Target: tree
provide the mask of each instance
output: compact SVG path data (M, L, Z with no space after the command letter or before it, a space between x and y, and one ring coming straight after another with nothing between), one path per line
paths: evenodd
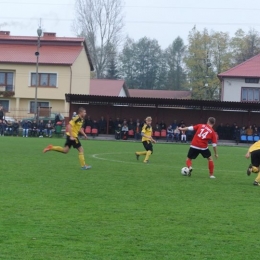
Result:
M117 68L116 60L116 56L114 55L113 55L109 58L108 62L106 74L106 78L109 79L118 79L119 77L119 72Z
M164 85L165 75L165 68L164 64L163 53L159 45L157 40L153 40L143 37L137 42L128 38L120 55L120 71L122 75L126 80L127 85L129 88L150 89L165 89L165 83Z
M231 45L233 57L233 65L237 65L258 54L259 54L260 50L260 37L258 32L253 29L250 30L247 34L241 29L240 29L236 31L235 35L231 40Z
M167 67L167 78L166 87L167 89L178 90L184 89L186 84L186 75L183 62L185 55L185 46L183 40L179 37L177 37L173 42L165 51L165 56Z
M217 32L212 32L210 35L206 29L201 32L197 31L195 27L189 34L189 42L187 55L185 59L186 64L188 72L188 79L190 88L192 91L193 98L198 99L220 99L221 84L217 76L221 72L226 70L230 68L231 54L229 46L230 42L229 36L227 33Z
M73 26L76 31L81 36L85 37L89 51L95 70L97 78L104 78L107 68L110 56L114 53L117 47L122 39L123 19L122 10L122 0L76 0L76 19Z

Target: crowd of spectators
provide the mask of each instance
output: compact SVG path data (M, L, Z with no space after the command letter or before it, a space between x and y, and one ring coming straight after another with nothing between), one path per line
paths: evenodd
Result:
M87 116L84 125L84 129L88 127L97 129L99 134L107 134L107 126L108 128L108 134L114 135L116 140L127 140L130 136L136 140L141 139L141 132L144 122L143 120L130 118L129 120L125 118L121 119L118 117L114 120L110 117L107 123L103 116L98 120L92 119L91 116ZM172 124L168 125L162 120L156 123L153 128L153 133L159 132L159 135L155 137L157 139L165 137L166 141L179 142L186 142L191 140L193 136L193 131L181 131L177 128L185 125L184 121L177 122L175 119ZM165 132L165 135L161 135L162 132Z
M0 136L17 136L21 135L23 137L30 137L28 136L35 137L41 137L45 136L48 137L52 137L52 135L55 130L55 124L50 121L46 124L42 121L44 120L40 120L38 124L34 121L16 121L18 120L12 121L8 121L4 119L0 119Z
M218 135L219 139L226 140L233 140L237 143L239 143L242 135L249 136L256 136L260 137L260 127L259 127L256 125L255 124L246 126L240 126L235 123L231 124L233 125L228 124L224 124L222 123L217 126L216 131Z

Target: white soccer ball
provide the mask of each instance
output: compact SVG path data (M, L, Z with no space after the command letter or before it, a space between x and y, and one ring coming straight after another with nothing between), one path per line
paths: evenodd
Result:
M189 168L188 167L184 167L181 169L181 173L183 176L187 176L189 173Z

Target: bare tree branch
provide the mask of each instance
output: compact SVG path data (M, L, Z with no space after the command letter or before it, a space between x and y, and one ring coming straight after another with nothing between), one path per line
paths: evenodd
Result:
M73 27L77 34L82 36L86 38L87 44L89 48L91 57L95 68L97 78L101 78L105 77L105 74L112 51L116 52L118 46L123 39L122 35L123 23L122 4L122 0L76 0L76 18L74 22Z

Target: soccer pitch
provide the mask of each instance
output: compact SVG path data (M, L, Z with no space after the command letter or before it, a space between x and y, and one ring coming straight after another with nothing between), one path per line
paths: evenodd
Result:
M260 188L252 185L255 175L247 176L245 171L250 161L244 158L248 147L218 147L219 159L214 159L216 180L208 178L207 160L200 157L193 161L193 170L191 178L182 176L180 170L184 165L189 146L184 144L155 144L153 154L148 165L136 160L134 152L143 149L142 144L138 142L85 140L81 141L85 151L86 163L92 165L92 169L87 171L80 170L77 152L74 148L66 155L54 152L42 153L43 148L50 143L57 145L64 145L64 139L1 137L0 204L0 259L7 260L22 259L26 260L69 259L105 260L130 259L151 260L156 259L220 259L258 259L260 238L257 223L260 213L258 206L260 195Z

